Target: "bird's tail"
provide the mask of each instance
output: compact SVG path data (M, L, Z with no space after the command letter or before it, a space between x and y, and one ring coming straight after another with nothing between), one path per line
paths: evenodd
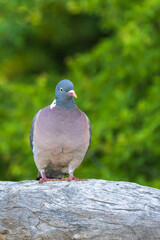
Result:
M64 176L65 176L69 173L65 173L60 170L57 170L49 169L45 171L45 176L48 178L58 178L56 179L64 178ZM38 172L36 180L40 180L41 179L41 175L40 172Z

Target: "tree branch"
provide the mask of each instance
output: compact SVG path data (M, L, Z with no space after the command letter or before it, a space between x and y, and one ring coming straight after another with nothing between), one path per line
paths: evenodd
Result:
M160 190L152 188L141 186L137 184L124 182L112 182L101 180L96 180L92 179L84 182L64 182L60 181L54 182L45 182L40 184L36 181L8 182L0 182L0 240L55 240L69 240L73 239L90 240L153 240L160 239Z

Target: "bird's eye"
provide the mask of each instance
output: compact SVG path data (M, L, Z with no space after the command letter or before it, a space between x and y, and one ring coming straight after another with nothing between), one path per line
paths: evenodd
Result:
M61 93L63 90L63 88L60 88Z

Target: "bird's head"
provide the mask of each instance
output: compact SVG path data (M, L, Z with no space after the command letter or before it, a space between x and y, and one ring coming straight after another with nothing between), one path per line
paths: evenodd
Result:
M57 84L55 91L56 105L57 106L64 108L73 108L74 105L75 107L75 103L74 98L77 98L77 96L74 90L73 89L74 87L72 82L66 79L62 80Z

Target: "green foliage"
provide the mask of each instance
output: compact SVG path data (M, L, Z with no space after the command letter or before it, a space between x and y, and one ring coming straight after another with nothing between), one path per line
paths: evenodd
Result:
M0 1L0 9L2 13L0 19L0 67L1 71L0 76L0 116L1 126L0 131L1 141L0 145L1 169L1 179L8 180L34 179L37 171L29 148L29 132L33 116L41 108L51 103L54 96L53 91L57 82L63 78L67 78L73 81L78 95L77 105L86 112L90 119L92 128L92 141L86 159L76 171L77 176L84 177L131 181L159 188L160 184L160 176L159 172L160 166L160 150L159 146L160 138L160 47L159 43L160 15L159 0L134 1L130 2L117 0L113 1L107 0L90 1L86 0L70 0L62 1L54 0L24 1Z

